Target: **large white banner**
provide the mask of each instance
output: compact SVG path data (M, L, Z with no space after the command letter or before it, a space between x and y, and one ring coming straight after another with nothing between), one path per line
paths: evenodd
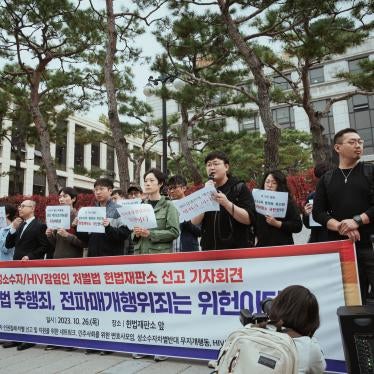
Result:
M120 257L19 262L8 262L12 267L7 267L5 262L1 263L0 284L0 339L27 341L57 345L154 354L205 359L215 358L220 347L228 334L240 326L239 315L241 309L246 308L253 312L260 312L260 301L268 297L274 297L284 288L293 284L300 284L311 289L319 301L321 322L317 335L327 360L344 361L336 310L347 303L343 285L342 267L339 251L327 242L325 250L312 245L254 249ZM348 288L357 293L358 287L356 282ZM350 254L351 262L354 255Z

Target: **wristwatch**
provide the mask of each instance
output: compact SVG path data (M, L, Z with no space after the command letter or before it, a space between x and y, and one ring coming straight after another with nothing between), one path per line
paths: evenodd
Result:
M357 223L359 227L363 225L363 222L360 215L354 215L352 219Z

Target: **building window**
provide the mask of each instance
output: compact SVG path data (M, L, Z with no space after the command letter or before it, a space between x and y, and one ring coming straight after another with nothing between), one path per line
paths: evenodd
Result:
M250 132L259 131L259 124L258 115L256 114L252 116L244 121L239 121L238 126L240 131Z
M286 79L282 76L279 76L273 77L272 82L274 87L278 88L281 90L287 90L291 88L289 82L290 79L291 81L291 74L289 73L290 74L285 74Z
M57 127L56 133L57 131L56 138L56 152L55 161L57 169L62 170L66 170L66 156L67 148L66 150L67 138L67 123L65 122L61 124Z
M113 146L108 144L107 147L107 164L106 166L107 170L113 174L114 174L115 155L115 151Z
M357 130L361 137L365 141L364 145L365 153L369 154L374 153L374 97L372 96L356 95L348 100L349 115L350 123L350 127L351 127Z
M83 168L84 166L84 144L81 139L81 135L84 130L85 129L81 126L77 125L75 127L75 138L74 159L74 166L76 167Z
M100 168L100 143L98 142L94 142L91 146L91 169L98 168Z
M46 193L46 178L44 174L39 172L34 172L33 185L33 194L36 195L45 195Z
M333 144L333 138L335 134L334 121L332 109L331 107L329 112L325 117L321 119L321 125L322 125L324 129L323 131L323 135L326 135L326 139L327 139L329 144ZM324 110L327 102L326 100L321 100L313 102L314 109L317 111L321 111L320 112Z
M324 82L324 74L323 67L318 67L320 68L311 69L309 72L309 79L311 84L315 84Z
M364 57L363 57L348 61L349 71L351 73L357 73L361 71L362 71L362 67L360 66L361 62L368 60L368 57L366 56Z
M8 194L9 196L17 194L23 194L24 181L24 177L25 173L24 174L24 169L16 170L16 168L12 166L10 167L9 176L9 185ZM18 187L16 187L15 175L19 176Z
M273 109L272 112L273 116L273 120L283 129L288 128L295 128L294 112L292 107L283 107L281 108Z

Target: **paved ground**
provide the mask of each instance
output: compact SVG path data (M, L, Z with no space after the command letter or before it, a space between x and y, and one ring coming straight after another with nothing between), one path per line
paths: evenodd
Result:
M43 346L36 346L36 347L20 352L13 348L5 349L0 347L0 374L19 374L23 373L32 374L50 374L54 373L75 374L91 374L95 373L110 374L180 374L208 374L213 371L207 367L207 362L179 359L170 359L166 361L156 363L152 358L137 360L132 359L130 355L126 354L115 353L105 356L94 354L87 355L81 350L70 352L62 350L45 351ZM301 244L307 241L309 234L309 230L304 229L300 234L295 235L294 239L296 244Z
M43 346L37 346L21 352L13 348L4 349L0 347L0 374L19 374L23 373L32 374L50 374L54 373L75 374L91 374L95 373L110 374L175 374L179 373L188 374L206 374L211 373L212 369L208 369L207 362L176 359L170 359L166 361L156 363L151 359L134 360L127 354L114 353L106 356L101 356L97 354L86 355L83 350L79 350L68 352L61 350L45 351Z

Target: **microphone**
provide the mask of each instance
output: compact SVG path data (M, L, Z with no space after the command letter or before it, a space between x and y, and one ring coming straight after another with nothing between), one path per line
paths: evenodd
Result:
M214 173L210 173L212 174L209 174L208 179L209 180L215 181L214 180Z

